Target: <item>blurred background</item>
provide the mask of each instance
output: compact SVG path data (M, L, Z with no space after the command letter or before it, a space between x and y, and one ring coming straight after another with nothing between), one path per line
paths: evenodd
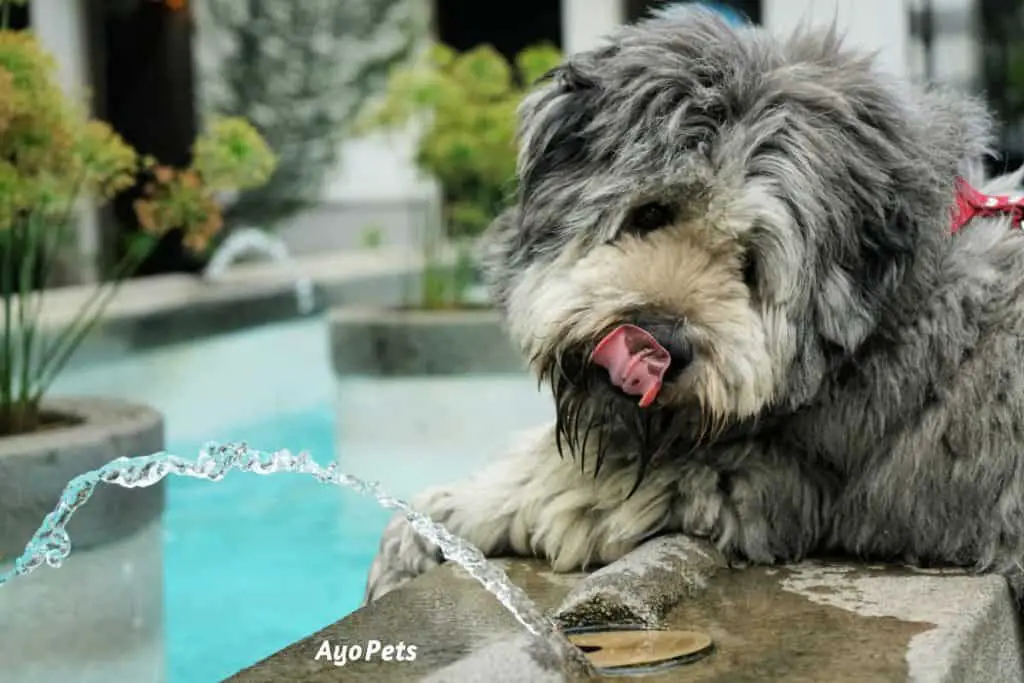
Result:
M549 419L551 407L508 344L480 283L470 247L514 188L514 109L529 83L568 54L596 46L611 29L668 3L649 0L520 0L514 3L423 0L21 0L1 3L5 28L0 34L0 291L0 571L8 571L68 479L114 458L165 449L191 458L209 441L244 441L257 448L304 450L408 498L428 485L460 480L502 452L518 432ZM0 587L0 679L7 681L165 681L191 683L221 680L358 609L365 577L388 513L368 499L299 477L235 474L218 483L173 477L160 488L97 494L83 510L72 556L60 570L44 568ZM806 22L837 22L851 42L877 51L883 69L983 96L999 117L1000 169L1024 163L1024 43L1020 39L1023 1L999 0L737 0L711 4L732 22L751 22L783 34ZM110 125L83 129L78 114ZM73 178L92 177L88 192Z
M95 110L136 146L169 160L185 157L202 116L226 110L256 112L256 125L266 131L284 125L292 137L304 137L289 154L289 165L267 189L238 209L239 220L257 215L273 225L295 255L361 245L368 226L377 226L383 243L404 243L427 203L437 202L437 185L415 171L412 135L403 140L345 136L344 128L363 100L371 95L387 62L416 47L407 43L434 39L461 51L486 43L508 58L533 45L547 43L569 52L589 47L616 24L631 21L663 2L652 0L523 0L519 3L486 5L455 0L420 0L424 17L396 17L397 0L347 0L331 10L338 24L320 51L292 51L287 41L297 39L271 10L273 3L134 0L33 0L17 20L35 30L58 58L66 85L90 87ZM724 12L785 32L807 16L824 22L835 12L853 41L881 50L882 63L895 72L984 94L1003 121L1002 151L1014 166L1024 153L1021 130L1023 69L1019 39L1021 3L1010 0L857 0L734 0L718 4ZM325 119L280 110L293 94L274 94L272 84L294 70L331 72L312 107L323 110ZM82 226L83 257L75 277L89 278L117 246L113 233L133 229L130 220L104 220ZM157 251L137 274L197 270L196 261L167 244ZM277 43L286 54L267 55ZM359 45L376 45L377 50L361 51Z

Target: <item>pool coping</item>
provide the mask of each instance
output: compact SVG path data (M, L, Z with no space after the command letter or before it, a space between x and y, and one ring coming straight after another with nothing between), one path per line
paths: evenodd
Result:
M423 265L421 254L407 248L383 247L363 250L344 250L298 257L290 264L255 262L236 264L214 282L192 274L171 274L132 279L124 282L111 300L101 323L82 343L68 365L80 366L121 356L127 351L135 351L232 332L256 326L320 315L331 307L352 304L396 306L418 287L417 276ZM46 289L39 327L41 337L51 337L70 322L97 289L94 284ZM295 288L296 277L310 278L314 289L314 309L305 316L299 309Z
M865 680L910 681L917 683L1014 683L1024 679L1020 616L1005 579L997 575L972 575L961 570L917 570L899 566L820 561L773 567L729 568L723 557L708 543L678 535L652 540L618 561L592 573L555 574L540 560L498 560L515 583L564 628L611 624L687 630L710 636L713 646L707 655L677 669L656 667L629 675L654 683L736 680L764 683L858 683ZM232 683L359 681L379 683L470 681L533 683L577 680L488 593L461 568L445 564L229 678ZM380 645L415 644L418 656L411 660L370 658L369 642ZM364 654L361 659L337 657L355 644Z
M525 373L529 370L522 355L507 335L501 315L496 308L481 308L426 310L409 310L353 305L332 308L328 313L331 358L334 373L340 377L362 376L375 377L418 377L490 373Z

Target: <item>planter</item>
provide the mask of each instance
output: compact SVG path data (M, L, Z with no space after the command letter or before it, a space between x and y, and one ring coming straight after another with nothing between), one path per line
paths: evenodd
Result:
M4 680L43 683L164 680L166 668L163 627L163 532L160 518L164 503L163 482L150 488L130 489L101 484L68 525L73 554L59 569L43 567L0 588L0 677ZM52 511L67 482L120 456L142 455L161 450L164 445L162 416L150 408L106 399L53 399L45 404L47 412L69 418L78 424L0 440L0 569L7 572L45 516Z
M330 312L331 355L338 384L337 404L338 458L345 470L380 481L393 494L409 497L425 486L460 478L505 449L517 432L551 419L550 397L538 391L537 382L527 371L523 358L507 337L497 310L482 307L453 310L423 310L392 308L343 308Z
M331 350L334 369L338 375L365 375L377 377L412 377L482 373L525 373L525 363L504 332L499 313L488 307L475 307L470 309L428 310L390 308L342 308L330 312Z
M147 407L106 399L52 399L43 406L47 412L68 418L73 424L29 434L0 438L0 561L19 555L46 515L54 509L65 486L73 477L97 468L118 457L144 455L162 450L164 446L163 420L159 413ZM74 549L79 550L128 536L159 518L164 507L164 488L162 484L140 490L100 484L87 504L75 514L68 527Z

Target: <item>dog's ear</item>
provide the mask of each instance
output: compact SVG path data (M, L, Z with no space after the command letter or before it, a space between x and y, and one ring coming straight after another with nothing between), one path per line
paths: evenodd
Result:
M836 259L826 258L815 308L818 330L822 337L850 354L864 341L888 309L918 257L931 253L927 246L944 237L949 227L949 212L954 200L954 182L957 175L967 172L988 150L989 119L985 109L972 99L935 92L916 92L903 99L893 96L890 89L867 84L849 96L856 120L847 128L849 142L848 167L859 196L851 197L848 212L855 217L854 233L848 236L849 252Z
M518 109L517 141L518 149L517 173L520 199L528 201L537 186L554 173L565 175L572 169L584 166L593 152L588 149L586 130L591 124L600 108L601 91L594 80L577 61L571 60L550 71L537 88L524 98Z

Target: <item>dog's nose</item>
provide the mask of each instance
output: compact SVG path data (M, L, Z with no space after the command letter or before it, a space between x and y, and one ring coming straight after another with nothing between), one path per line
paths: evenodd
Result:
M647 332L669 353L671 361L663 380L668 381L675 378L694 361L694 350L686 335L686 323L682 320L658 316L638 316L630 322Z

